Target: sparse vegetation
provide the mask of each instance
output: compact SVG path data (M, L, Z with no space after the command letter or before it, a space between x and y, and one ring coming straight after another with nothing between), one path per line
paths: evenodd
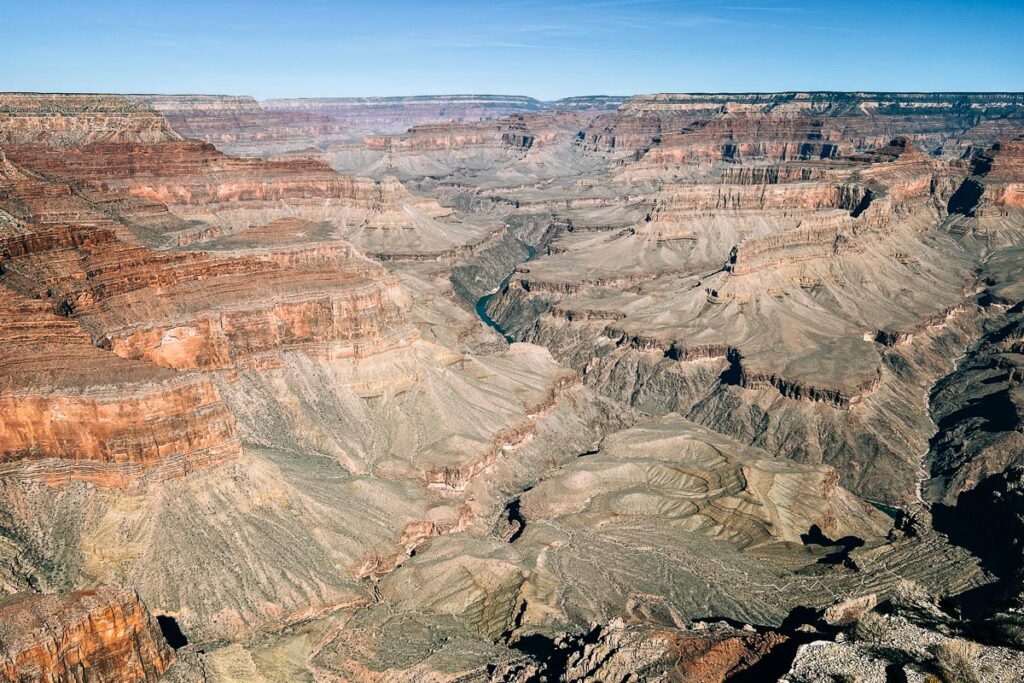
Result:
M937 667L943 683L983 683L973 663L980 651L980 645L963 639L956 638L947 640L932 647L931 651L935 658Z
M864 614L857 622L853 629L852 633L855 640L860 641L875 643L883 642L889 630L889 625L887 619L882 615L877 612L869 611Z

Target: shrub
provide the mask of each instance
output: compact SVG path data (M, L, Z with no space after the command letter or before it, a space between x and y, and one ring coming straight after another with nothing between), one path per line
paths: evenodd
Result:
M931 651L936 660L936 665L944 683L982 683L981 679L974 666L973 660L978 656L980 649L978 644L958 638L947 640L931 647Z

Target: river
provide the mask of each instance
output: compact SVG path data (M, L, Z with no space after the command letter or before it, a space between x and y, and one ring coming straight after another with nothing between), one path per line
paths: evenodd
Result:
M521 264L517 264L508 274L495 289L479 298L475 306L476 315L487 325L503 336L508 343L512 343L516 340L510 335L506 331L498 322L491 318L487 312L487 306L491 299L497 294L501 292L507 287L517 268ZM522 263L532 260L536 255L536 248L532 246L523 244L527 251L527 258Z

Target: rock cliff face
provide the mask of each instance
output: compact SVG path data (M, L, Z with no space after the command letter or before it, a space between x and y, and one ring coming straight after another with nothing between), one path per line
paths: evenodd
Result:
M396 301L395 283L343 242L284 246L278 249L244 248L211 253L154 251L139 245L136 236L124 227L109 195L84 195L65 183L43 180L38 170L26 171L8 162L7 204L20 222L5 244L5 278L9 286L29 296L46 296L56 308L80 322L96 343L125 358L147 360L163 367L212 369L228 367L243 359L276 349L305 344L320 344L326 353L356 355L395 347L413 333L404 327ZM241 201L247 191L235 184L216 185L216 176L186 175L180 182L196 182L198 191L180 189L186 200L202 202L202 189L219 198L231 191L234 203ZM24 153L18 158L48 172L87 180L113 165L108 163L78 176L76 168L50 168L43 158ZM276 186L272 179L260 180L251 190L255 196L289 194L291 178ZM123 159L102 145L91 159L103 162ZM325 188L353 188L326 170ZM149 186L130 185L125 194L149 194ZM123 172L138 181L130 162ZM118 182L118 171L110 170L110 184Z
M54 485L80 479L106 486L119 486L140 477L155 478L179 477L191 471L237 458L240 452L234 420L209 379L195 375L180 375L145 364L118 358L93 346L87 334L77 325L52 313L49 305L4 292L0 336L3 340L2 363L4 373L0 399L4 414L0 429L3 441L0 462L6 476L30 475Z
M119 96L95 95L47 95L4 93L0 95L0 145L38 143L61 146L85 144L102 141L115 142L156 142L180 139L166 119L144 104L131 102Z
M984 240L990 244L1009 246L1015 245L1019 240L1024 201L1020 180L1024 161L1024 142L1018 139L999 142L976 154L971 162L967 176L948 200L947 207L949 214L945 227L952 233L958 235L967 235Z
M38 681L42 683L65 681L97 682L101 681L154 682L159 680L173 660L173 654L152 617L133 591L100 589L79 591L66 595L14 595L0 602L0 671L8 681Z
M38 476L53 484L79 478L107 486L119 486L145 475L160 478L176 476L237 457L240 451L233 416L228 412L211 381L198 375L179 375L148 364L120 358L95 347L91 334L67 317L72 304L51 289L49 298L37 299L36 283L18 271L17 255L28 261L54 249L66 256L74 241L89 242L90 237L60 228L49 229L27 221L24 215L5 226L1 326L3 375L0 399L5 409L0 431L3 435L2 465L9 477L16 472ZM26 174L7 162L2 193L6 201L26 206L15 199L16 185L24 190L27 182L36 193L29 201L58 201L69 196L59 188L51 195L46 184L32 184ZM111 240L98 239L97 246L112 248ZM51 288L59 287L57 276L48 280Z

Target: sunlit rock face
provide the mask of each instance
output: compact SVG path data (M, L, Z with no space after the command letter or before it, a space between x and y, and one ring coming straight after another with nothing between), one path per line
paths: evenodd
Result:
M156 682L168 668L174 657L154 619L133 591L105 589L83 590L65 595L36 595L20 594L8 597L0 603L0 672L10 681L97 681Z
M38 144L63 147L101 142L161 142L181 139L166 119L150 108L116 95L46 95L11 93L2 93L0 97L0 141L3 145Z
M803 680L902 665L908 677L934 669L950 647L997 677L1019 643L1018 505L1021 417L1021 239L1024 235L1024 103L1017 94L786 93L572 98L555 102L500 96L286 100L220 96L0 95L0 589L0 668L29 680L402 681ZM870 628L883 622L909 639L890 650ZM984 534L970 533L967 518L987 520ZM990 650L948 643L981 640Z

